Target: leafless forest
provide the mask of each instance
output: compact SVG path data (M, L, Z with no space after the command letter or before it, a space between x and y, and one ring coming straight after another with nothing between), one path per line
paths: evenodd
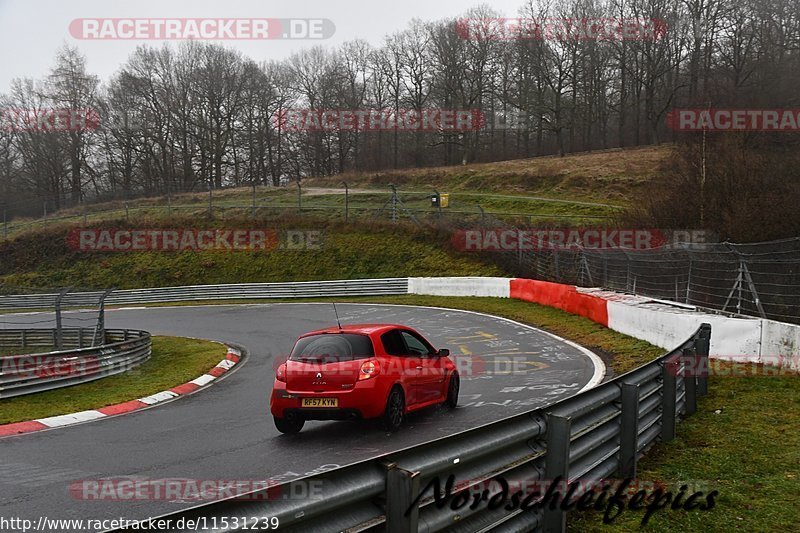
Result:
M56 53L50 73L42 79L16 79L0 98L0 107L16 109L65 108L99 110L101 128L62 132L0 130L0 195L10 215L41 214L43 197L53 209L91 199L198 190L234 185L263 184L352 170L370 172L382 169L469 163L686 140L666 127L666 114L674 107L800 107L800 0L539 0L526 3L515 16L537 19L611 19L664 20L667 31L663 38L632 40L610 39L520 39L466 38L456 30L458 18L485 19L503 16L483 5L450 20L415 22L374 48L364 41L348 42L336 48L316 45L279 62L266 57L246 57L230 47L195 40L161 47L140 46L129 58L121 58L118 72L108 81L93 75L79 49L66 46ZM486 128L467 132L366 132L362 131L284 132L273 117L294 108L325 109L481 109L488 118ZM510 117L525 117L509 129Z

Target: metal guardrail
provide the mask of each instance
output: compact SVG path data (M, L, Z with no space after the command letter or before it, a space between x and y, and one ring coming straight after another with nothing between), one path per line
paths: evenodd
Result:
M0 349L9 348L53 348L57 346L59 341L59 330L55 328L50 329L39 328L35 329L0 329ZM61 345L66 349L82 348L93 346L97 333L96 328L61 328Z
M408 294L408 278L376 279L271 283L259 283L187 286L123 290L112 291L105 300L105 305L122 305L209 300L270 299L391 295ZM0 309L8 310L19 309L43 309L53 307L59 294L6 295L0 297ZM95 307L103 292L66 293L61 302L62 307Z
M456 476L455 494L465 489L480 492L498 475L510 482L533 483L556 479L581 480L584 489L609 477L636 478L637 461L656 442L674 439L677 420L695 413L697 397L707 393L707 378L693 376L685 367L701 363L695 358L708 358L711 327L706 323L678 348L641 367L594 388L550 406L341 468L226 500L222 500L160 517L172 519L170 531L193 531L190 520L203 520L204 528L217 531L236 531L247 527L229 517L276 517L281 531L385 531L392 533L447 531L565 531L566 513L558 506L524 510L489 509L485 501L473 509L472 498L461 498L462 505L453 510L451 505L437 505L429 483L440 476ZM322 497L297 498L292 495L309 494L309 486L317 486Z
M79 347L85 342L91 343L95 330L90 328L63 329L64 346L73 346L73 349L46 353L0 356L0 398L9 398L79 384L124 372L148 360L151 354L151 334L145 331L135 330L105 330L105 341L101 346ZM0 330L0 347L37 347L55 345L55 330L18 330Z

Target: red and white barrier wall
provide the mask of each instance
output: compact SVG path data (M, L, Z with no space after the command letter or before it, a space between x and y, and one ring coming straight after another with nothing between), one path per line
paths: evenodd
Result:
M800 326L756 318L736 318L709 313L688 305L596 289L589 289L537 280L513 278L452 278L409 278L409 293L414 294L449 296L482 296L509 297L561 309L570 313L586 317L611 329L669 350L681 344L689 333L695 330L704 322L712 324L711 357L744 361L759 361L775 363L777 357L791 358L790 365L795 366L800 358Z

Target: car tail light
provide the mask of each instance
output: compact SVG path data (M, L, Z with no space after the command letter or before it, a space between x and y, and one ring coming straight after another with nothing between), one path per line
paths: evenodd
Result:
M358 380L360 381L369 379L378 375L380 371L380 366L378 361L368 361L363 363L360 369L359 376Z
M276 372L276 379L281 382L286 382L286 364L284 363L279 366Z

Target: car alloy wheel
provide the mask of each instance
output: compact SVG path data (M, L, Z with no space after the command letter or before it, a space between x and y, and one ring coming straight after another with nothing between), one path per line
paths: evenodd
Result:
M384 417L384 428L391 432L396 431L402 425L404 418L404 399L402 391L399 387L392 388L392 390L387 401Z

